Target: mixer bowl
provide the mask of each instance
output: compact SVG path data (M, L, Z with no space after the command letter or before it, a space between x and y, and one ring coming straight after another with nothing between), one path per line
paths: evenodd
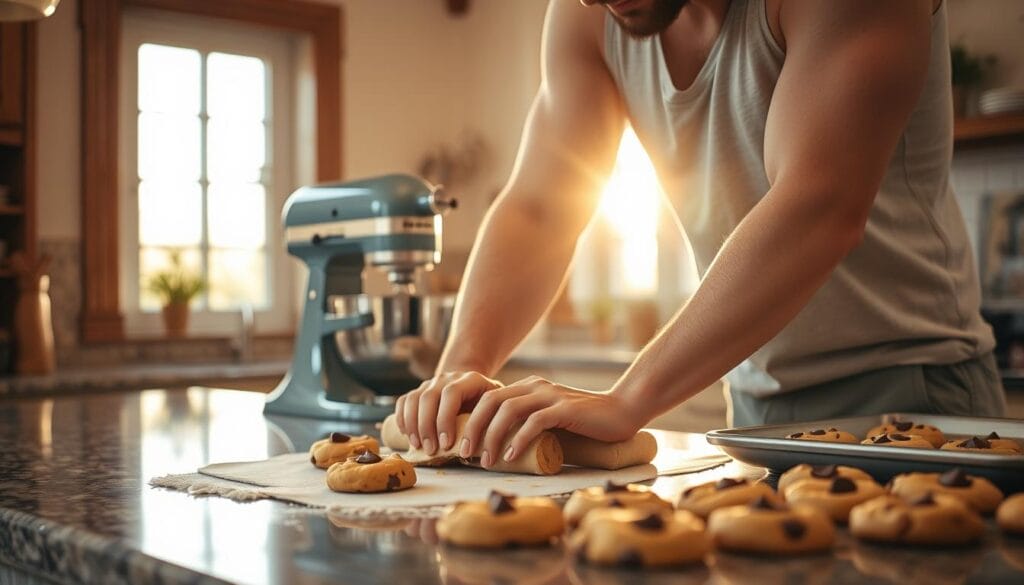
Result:
M414 295L398 294L386 296L359 294L355 295L336 295L328 297L328 305L338 317L368 314L373 315L373 324L363 328L339 331L335 336L338 351L349 374L362 384L379 395L396 396L416 388L422 381L432 376L450 329L456 295Z

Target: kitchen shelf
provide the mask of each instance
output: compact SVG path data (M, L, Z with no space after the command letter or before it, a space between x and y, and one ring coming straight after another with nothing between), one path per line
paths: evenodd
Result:
M5 215L19 215L24 212L24 208L19 205L0 205L0 216Z
M998 142L1024 142L1024 113L1010 113L994 115L954 119L954 129L953 133L955 145L959 146Z
M22 146L24 139L24 132L19 128L0 128L0 144L11 146Z

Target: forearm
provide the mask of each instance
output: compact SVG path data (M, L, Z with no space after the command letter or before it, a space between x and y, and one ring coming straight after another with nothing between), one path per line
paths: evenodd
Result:
M508 193L488 214L473 250L461 288L451 332L436 371L472 370L492 377L520 342L548 309L560 287L573 254L582 223L578 220L562 221L551 215L544 215L517 201L514 193Z
M859 243L863 227L863 210L835 205L841 194L776 193L768 194L744 219L723 246L695 294L657 338L643 351L612 391L627 405L636 407L636 417L641 425L690 397L717 380L773 337L799 313L849 251Z

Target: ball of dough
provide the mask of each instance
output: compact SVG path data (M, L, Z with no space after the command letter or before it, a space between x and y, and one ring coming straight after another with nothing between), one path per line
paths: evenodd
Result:
M333 491L351 493L374 493L404 490L414 486L417 479L413 466L396 453L382 459L378 454L366 451L341 463L333 464L328 470L326 479L328 487Z
M751 503L760 498L766 498L780 505L783 500L767 484L759 482L753 482L743 479L724 478L719 480L702 484L686 489L682 494L677 504L677 508L695 513L702 518L707 518L714 510L725 507Z
M862 470L852 467L832 464L828 465L813 466L808 464L800 464L789 469L780 476L778 483L778 492L784 494L787 488L794 483L801 480L814 478L823 482L827 482L837 477L844 477L855 480L871 480L871 476Z
M672 511L672 505L658 496L646 486L634 484L618 485L609 481L603 486L597 486L575 491L566 503L563 512L567 524L570 529L576 528L580 522L590 511L601 508L616 507L621 508L636 509L647 512Z
M856 505L885 493L884 488L871 479L854 480L844 477L837 477L830 480L822 480L813 478L801 480L788 487L784 495L787 502L792 505L804 504L818 508L825 512L836 522L845 524L848 520L851 509Z
M1004 532L1020 535L1024 535L1024 493L1019 493L1007 498L999 507L997 511L996 518L997 523Z
M869 430L866 436L866 440L879 435L894 434L915 435L921 437L929 442L934 448L938 448L945 442L945 438L941 430L931 425L916 423L909 421L897 421L877 426Z
M891 493L911 501L920 499L929 494L945 494L960 500L982 514L992 514L1003 500L1003 493L986 478L966 475L958 467L943 473L911 473L898 475L891 480L889 487Z
M766 498L762 498L749 505L732 506L718 509L712 512L708 520L708 531L716 548L729 551L785 555L801 554L823 551L832 547L835 539L835 527L829 516L817 508L808 506L789 506L777 504Z
M856 537L864 540L921 545L949 545L966 544L976 540L984 533L984 523L977 513L955 497L940 493L927 493L918 498L910 500L891 495L880 496L854 507L850 514L850 532Z
M524 546L541 546L553 544L563 534L565 526L561 510L550 498L534 497L519 498L493 490L486 501L462 502L449 507L438 521L436 528L441 541L460 547L491 549Z
M804 432L798 432L790 434L786 438L791 439L827 442L846 443L854 444L858 442L857 437L850 433L833 428L817 429Z
M374 438L367 435L351 436L338 432L334 432L324 439L314 442L310 448L310 459L312 464L321 469L327 469L333 464L346 461L348 458L367 451L379 454L380 450L378 441Z
M933 445L925 439L916 435L908 435L897 433L889 433L870 437L860 443L864 445L887 447L913 448L922 449L934 449Z
M591 511L583 520L578 530L572 536L570 545L580 561L600 565L614 565L634 567L658 567L699 563L711 548L706 535L704 521L688 511L663 512L650 512L636 509L604 508Z

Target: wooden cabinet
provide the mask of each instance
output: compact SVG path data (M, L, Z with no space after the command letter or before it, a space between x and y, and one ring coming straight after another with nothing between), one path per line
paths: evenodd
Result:
M1 24L0 29L0 125L9 126L21 125L24 118L26 51L26 37L24 24Z

